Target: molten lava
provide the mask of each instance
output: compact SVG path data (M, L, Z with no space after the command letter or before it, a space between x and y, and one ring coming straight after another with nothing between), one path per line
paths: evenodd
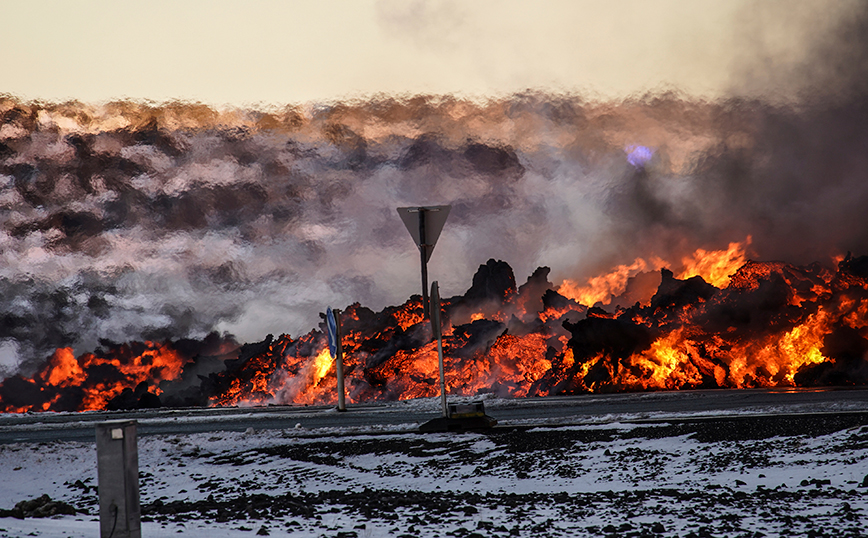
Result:
M131 392L133 388L145 383L138 391L147 392L147 386L177 379L190 358L183 356L168 343L145 342L117 345L106 352L86 353L76 358L71 348L59 348L31 379L17 377L4 380L0 394L0 408L5 412L19 412L40 410L79 411L111 408L110 402L126 391ZM162 389L155 387L153 396L159 395ZM39 402L31 402L36 397Z
M644 259L638 258L630 265L620 265L608 274L590 278L585 285L580 285L576 282L568 279L563 282L557 291L562 295L584 305L609 304L613 296L619 295L624 292L629 278L640 272L648 269L649 265Z
M598 305L631 304L615 301L641 272L666 265L659 260L639 260L581 285L566 280L559 288L548 281L548 268L539 269L519 288L509 265L493 260L481 266L466 294L443 299L443 346L449 394L520 397L597 392L727 388L851 385L868 383L868 257L840 259L835 272L817 264L801 267L779 262L744 261L747 241L719 251L697 250L677 273L662 268L656 292L627 308L617 305L606 311ZM70 348L59 348L32 377L13 376L0 383L0 411L15 412L195 405L331 404L337 400L334 362L328 350L324 325L296 339L286 335L238 347L230 338L211 335L203 341L150 342L115 345L76 357ZM439 392L437 354L430 323L423 319L420 297L415 296L403 305L374 312L356 303L342 312L344 366L349 403L437 396Z
M709 252L702 249L696 250L691 257L682 258L684 268L677 278L686 279L695 276L700 276L707 282L718 288L725 288L729 283L730 278L745 262L746 258L745 247L751 243L751 238L749 235L744 243L735 242L730 243L727 250L713 251Z

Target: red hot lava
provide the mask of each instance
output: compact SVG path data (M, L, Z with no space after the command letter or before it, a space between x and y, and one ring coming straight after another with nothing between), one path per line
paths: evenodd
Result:
M725 388L855 385L868 383L868 256L841 259L835 272L815 264L801 267L779 262L744 261L744 244L736 243L719 252L698 251L676 276L661 260L639 260L582 284L567 281L557 288L547 280L549 268L540 268L519 288L507 263L493 260L481 266L466 294L443 300L443 345L449 394L519 397L598 392ZM330 404L336 402L336 380L323 326L296 339L286 335L242 346L213 334L201 341L116 344L75 357L71 348L59 348L33 377L14 376L0 383L0 408L3 412L70 411L158 406L296 404ZM374 312L356 303L343 311L343 344L349 403L437 396L437 351L429 324L423 320L420 297L414 296L406 304ZM636 290L653 282L657 289L644 295Z

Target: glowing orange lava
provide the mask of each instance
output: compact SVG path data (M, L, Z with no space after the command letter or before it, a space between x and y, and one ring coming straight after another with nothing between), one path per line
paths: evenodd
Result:
M692 256L683 258L684 270L676 277L683 280L695 276L700 276L707 282L719 288L724 288L729 284L730 276L734 274L746 261L745 247L751 244L751 238L749 235L744 242L731 242L726 250L708 251L697 249Z
M546 281L547 268L517 289L511 274L493 279L508 286L473 301L461 296L442 299L443 349L448 394L522 397L595 392L868 384L868 258L843 257L834 271L816 264L800 267L780 262L744 261L749 239L717 251L698 250L685 259L678 277L664 270L658 291L646 301L607 310L588 306L606 304L624 289L630 277L664 263L659 260L622 265L582 286L566 280L559 288ZM0 382L0 410L7 412L103 409L120 399L160 395L172 402L173 384L197 358L180 354L171 343L146 342L117 345L106 351L75 356L71 348L59 348L30 379L19 376ZM404 304L378 313L354 303L341 313L347 401L352 403L438 396L439 392L437 349L430 322L424 319L419 296ZM238 347L225 342L225 367L208 375L202 398L206 405L333 404L337 400L335 369L323 326L294 340L288 335ZM485 271L508 270L491 263Z

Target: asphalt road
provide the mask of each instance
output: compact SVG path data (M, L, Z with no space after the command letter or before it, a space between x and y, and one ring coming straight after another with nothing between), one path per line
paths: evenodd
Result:
M383 404L349 405L347 412L338 412L332 407L269 406L265 407L188 409L165 409L124 412L42 413L16 415L0 415L0 444L20 442L31 443L54 441L94 441L96 423L115 420L137 420L139 436L162 434L183 435L202 432L295 429L314 435L333 431L323 429L340 428L350 431L375 428L413 430L420 424L439 416L440 405L439 398ZM498 420L498 427L603 423L617 421L632 422L712 419L737 415L827 415L858 414L868 417L868 389L796 389L707 390L516 399L485 399L486 413Z

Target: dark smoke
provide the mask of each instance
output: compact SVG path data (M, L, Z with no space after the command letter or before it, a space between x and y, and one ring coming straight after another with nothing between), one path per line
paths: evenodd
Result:
M100 337L115 341L203 337L213 331L233 333L239 341L258 341L266 333L304 334L327 306L359 302L376 309L402 302L419 288L418 256L394 208L420 204L451 204L453 208L429 267L446 295L459 293L476 266L490 258L508 260L518 274L530 274L537 266L549 266L555 286L566 277L579 281L639 257L658 256L674 264L697 248L718 249L751 235L751 257L802 264L868 249L868 230L860 221L868 202L868 75L865 14L844 21L837 41L820 44L804 63L781 74L759 68L743 75L757 85L785 83L786 76L814 77L828 91L812 86L790 104L740 99L703 103L667 93L613 103L588 102L580 96L529 92L486 102L427 96L388 98L277 110L218 110L192 103L145 104L125 101L103 104L25 102L9 95L0 99L0 373L29 372L57 347L74 346L77 353L97 347ZM639 162L629 153L637 147L648 148Z

